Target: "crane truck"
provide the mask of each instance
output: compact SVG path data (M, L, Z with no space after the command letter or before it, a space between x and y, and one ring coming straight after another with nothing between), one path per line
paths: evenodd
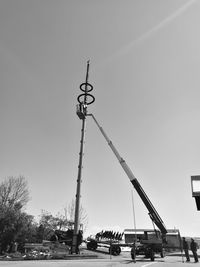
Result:
M93 114L87 114L86 109L79 104L77 107L77 114L81 120L86 116L92 117L97 126L107 142L114 154L118 160L121 166L127 175L138 194L146 207L151 220L157 226L160 231L155 231L156 235L153 235L157 237L152 239L152 233L144 232L144 238L141 239L139 244L139 246L135 240L131 250L131 256L134 261L137 254L143 254L147 257L154 261L155 253L160 253L162 258L164 257L163 248L163 244L166 243L166 238L167 230L161 218L153 205L144 190L124 159L122 158L112 142L108 137L103 129L98 122ZM114 246L110 250L113 255L119 255L121 251L120 247L119 249L120 244L113 244ZM91 249L96 249L100 243L96 240L92 240L86 245Z

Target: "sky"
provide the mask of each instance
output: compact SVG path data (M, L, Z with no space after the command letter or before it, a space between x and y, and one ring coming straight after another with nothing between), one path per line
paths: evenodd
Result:
M64 212L64 208L75 198L81 133L81 121L76 114L77 98L81 92L78 86L85 81L87 60L90 60L89 81L94 87L95 102L88 107L88 112L93 114L137 178L168 229L179 229L182 235L191 236L200 236L200 214L192 197L191 184L191 175L200 175L199 153L200 149L200 107L199 103L200 93L200 37L199 33L200 17L200 2L192 0L99 0L0 0L0 7L0 136L0 182L9 176L23 175L28 181L31 199L27 206L26 211L37 219L43 209L55 215ZM134 227L133 206L135 210L136 228L153 228L147 210L91 117L87 117L81 188L81 204L89 217L86 235L94 234L102 230L121 230Z

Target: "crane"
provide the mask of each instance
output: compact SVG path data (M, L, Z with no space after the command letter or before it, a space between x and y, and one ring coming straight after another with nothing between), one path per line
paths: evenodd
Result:
M144 252L145 256L151 258L151 260L154 260L154 253L159 252L163 258L163 243L166 243L166 238L167 230L161 218L150 200L144 190L135 176L129 167L126 162L121 156L111 140L109 138L102 127L100 125L95 117L92 113L87 113L87 106L79 102L77 106L77 113L78 117L82 120L88 116L92 117L97 126L110 147L112 151L118 160L121 166L127 175L130 181L134 187L148 211L149 216L153 223L157 226L161 233L161 239L158 241L142 240L142 246L140 246L140 251ZM87 245L91 248L96 249L99 244L94 240ZM117 245L114 248L114 253L119 254L120 250ZM133 246L134 250L134 253L131 253L133 259L135 259L136 252L136 248L137 247ZM147 233L144 234L147 235ZM157 236L157 231L156 234Z
M149 213L149 215L151 219L159 229L164 237L167 233L167 230L161 218L153 205L145 192L137 179L127 164L125 160L121 157L119 153L115 147L113 143L108 137L102 127L101 127L93 114L87 114L87 116L91 116L95 122L99 129L102 134L106 140L108 144L118 160L123 169L127 175L138 194L146 207Z

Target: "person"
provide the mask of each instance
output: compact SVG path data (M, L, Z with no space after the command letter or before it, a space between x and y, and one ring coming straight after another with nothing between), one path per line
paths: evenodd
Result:
M186 240L184 236L183 239L183 249L185 253L186 261L189 262L190 262L189 250L189 246L187 241Z
M131 249L131 256L134 262L136 262L136 245L135 240Z
M198 258L197 251L198 246L196 242L195 243L194 239L191 238L191 243L190 247L194 257L195 262L198 262Z

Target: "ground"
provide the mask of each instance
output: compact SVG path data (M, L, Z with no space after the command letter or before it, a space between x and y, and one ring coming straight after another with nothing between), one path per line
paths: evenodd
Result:
M124 266L129 266L144 267L156 265L154 266L159 267L164 267L173 266L177 267L182 266L186 267L191 266L194 261L191 253L191 262L186 264L184 255L179 252L168 255L163 259L158 256L153 263L148 259L141 256L137 257L136 263L132 260L130 256L130 252L124 251L118 256L111 256L105 251L98 252L94 252L83 250L81 255L67 258L62 260L34 260L36 261L28 260L21 261L1 260L0 263L0 267L91 267L93 266L98 267L107 266L105 267ZM197 263L196 266L200 266L200 263ZM200 256L200 251L198 251L198 252Z

